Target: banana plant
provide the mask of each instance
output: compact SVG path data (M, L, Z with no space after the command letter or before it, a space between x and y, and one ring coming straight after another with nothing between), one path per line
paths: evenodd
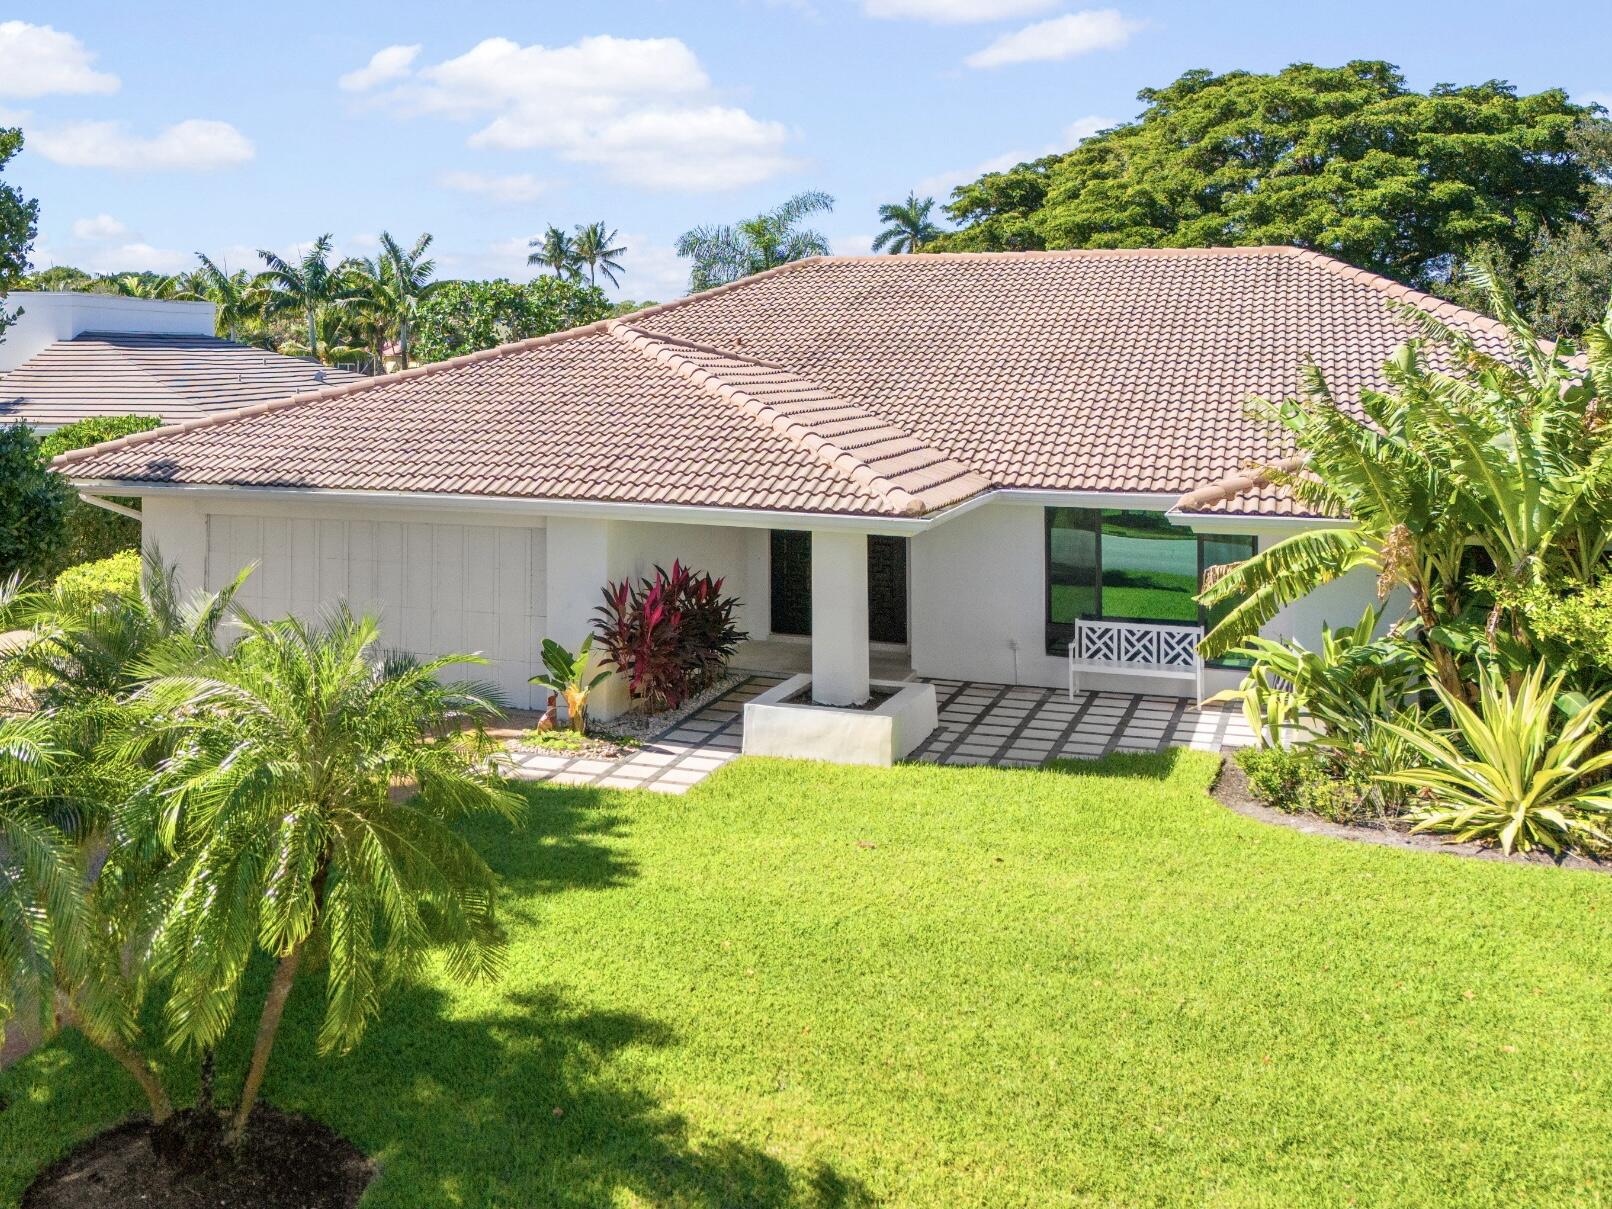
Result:
M589 678L587 673L591 660L592 638L589 634L574 654L553 640L544 639L540 653L546 670L530 679L529 683L547 688L563 697L566 705L570 729L579 734L585 734L587 700L593 689L611 677L612 671L601 670Z

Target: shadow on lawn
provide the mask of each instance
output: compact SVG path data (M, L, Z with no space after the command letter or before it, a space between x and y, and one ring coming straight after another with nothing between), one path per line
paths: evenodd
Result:
M622 851L627 832L625 819L605 792L587 788L516 784L528 800L524 819L514 827L497 820L481 820L467 825L464 832L502 880L512 898L574 890L602 890L624 885L638 875L637 863Z
M288 1051L274 1099L288 1108L304 1107L353 1138L382 1163L374 1204L540 1205L579 1209L614 1203L623 1189L652 1204L769 1209L862 1209L877 1203L864 1186L823 1163L799 1172L757 1147L736 1141L694 1139L689 1121L611 1069L613 1061L635 1047L658 1049L678 1044L667 1025L635 1014L578 1008L553 991L505 996L493 1014L459 1019L443 1016L444 998L432 988L410 987L398 993L356 1054L320 1065L312 1050L318 996L302 996Z

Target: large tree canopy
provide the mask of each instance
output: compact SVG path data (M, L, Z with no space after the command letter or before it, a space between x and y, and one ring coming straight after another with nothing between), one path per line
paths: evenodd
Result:
M414 358L419 362L432 362L591 323L612 314L612 307L601 291L594 287L544 275L522 285L505 280L481 281L444 281L418 304L414 322Z
M947 210L965 228L927 245L932 250L1293 244L1318 249L1407 283L1424 286L1445 279L1455 261L1485 243L1518 255L1537 235L1569 227L1581 213L1594 174L1569 143L1575 127L1594 118L1557 88L1524 97L1502 80L1471 86L1438 85L1425 94L1410 90L1394 65L1359 60L1333 69L1298 63L1276 74L1188 72L1169 86L1139 93L1146 107L1137 119L1097 134L1065 154L1049 156L958 188Z
M36 232L37 201L26 199L18 188L0 181L0 300L18 284L28 269L28 255ZM0 173L23 146L23 137L19 128L0 128ZM11 319L4 308L0 306L0 339Z

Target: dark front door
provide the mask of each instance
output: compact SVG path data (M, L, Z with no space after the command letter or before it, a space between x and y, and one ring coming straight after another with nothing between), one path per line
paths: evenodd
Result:
M811 631L811 534L804 531L776 531L771 531L771 627L774 632L789 635L809 635Z
M869 635L871 641L905 645L907 641L907 538L875 535L868 538Z
M805 636L811 634L811 537L808 531L771 531L771 593L772 631L780 634ZM871 641L899 644L907 643L907 538L870 535L868 545L869 636Z

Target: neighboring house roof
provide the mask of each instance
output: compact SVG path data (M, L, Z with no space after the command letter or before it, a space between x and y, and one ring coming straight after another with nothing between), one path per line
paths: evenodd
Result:
M0 424L21 421L36 427L56 427L91 416L113 414L153 416L172 424L332 385L364 381L360 375L209 336L118 332L88 332L50 344L0 378Z
M1304 363L1317 363L1342 399L1384 384L1380 366L1413 329L1389 304L1421 306L1498 354L1507 347L1498 323L1315 253L1284 247L821 258L802 261L632 316L76 452L60 460L81 480L375 489L893 515L932 512L990 488L1181 494L1290 454L1281 439L1245 417L1248 397L1296 394ZM1288 494L1270 488L1214 502L1214 511L1298 516L1300 508Z

